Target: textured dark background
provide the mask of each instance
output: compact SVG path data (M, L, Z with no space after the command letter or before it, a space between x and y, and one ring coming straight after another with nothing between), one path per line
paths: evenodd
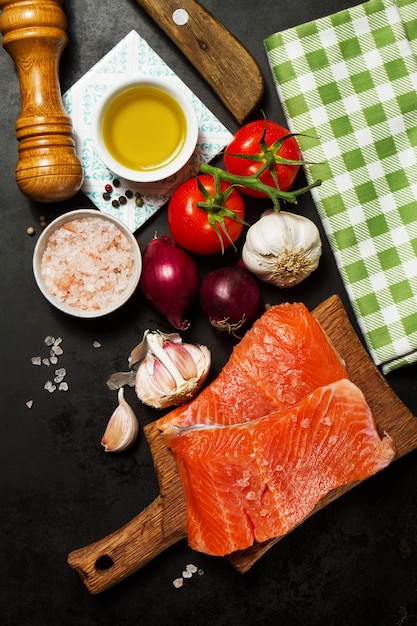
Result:
M0 508L0 622L6 626L182 624L223 625L282 624L286 626L350 625L409 626L417 624L417 453L408 455L314 516L268 552L245 576L237 573L224 561L192 552L182 540L129 579L99 596L91 596L66 561L69 552L100 538L123 525L155 498L159 490L144 436L131 452L117 456L106 455L100 445L101 436L115 405L115 394L104 385L109 373L125 368L128 351L139 341L145 328L167 329L165 322L143 302L140 292L118 313L102 321L78 321L54 311L38 292L31 272L32 253L39 230L39 216L90 205L82 193L57 207L31 203L16 188L14 173L17 151L14 127L20 108L19 86L12 59L0 48L0 178L1 235L0 254L1 279ZM234 133L237 124L199 75L152 20L131 0L70 1L63 4L68 20L69 41L60 64L61 86L64 92L134 27ZM262 40L272 33L356 4L347 0L277 0L226 2L207 0L201 2L249 48L262 68L267 85L263 107L269 118L285 123L269 70ZM309 280L288 292L264 288L264 301L302 300L311 308L333 293L339 293L352 315L327 242L319 268ZM59 363L68 370L69 393L48 394L43 388L47 372L30 364L31 356L45 353L43 342L45 335L62 336L64 351ZM208 344L213 352L213 376L228 358L233 343L213 333L195 306L189 340ZM417 414L416 366L389 375L389 382L412 411ZM155 233L167 233L164 210L137 235L143 247ZM182 589L176 590L171 583L189 562L203 569L205 575L186 580ZM201 274L235 260L235 255L201 261ZM156 417L155 413L140 407L132 392L127 394L143 425ZM301 198L299 211L318 221L310 196ZM31 224L37 230L34 238L25 233ZM259 214L259 205L254 203L248 213ZM31 398L35 403L30 411L24 403ZM95 339L102 343L101 349L93 349Z

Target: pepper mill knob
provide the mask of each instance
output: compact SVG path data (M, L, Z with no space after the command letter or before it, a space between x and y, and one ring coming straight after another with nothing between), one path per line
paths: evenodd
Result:
M18 142L18 160L15 171L17 184L23 194L38 202L50 202L68 199L80 189L83 179L82 167L77 155L71 120L63 107L59 81L59 60L68 40L66 32L67 22L65 14L61 8L62 0L0 0L0 31L3 36L3 46L15 62L20 83L21 111L16 123L16 135Z

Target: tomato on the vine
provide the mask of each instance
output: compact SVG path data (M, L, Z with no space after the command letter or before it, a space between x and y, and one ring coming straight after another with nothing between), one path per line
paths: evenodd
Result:
M217 190L214 178L207 174L201 174L180 185L173 194L169 202L167 216L169 229L172 237L176 243L188 251L196 254L205 255L218 253L234 245L243 230L245 211L244 202L240 194L227 183L219 180L219 186ZM218 191L221 195L221 202L219 205ZM200 186L204 186L204 196ZM202 209L198 204L205 205Z
M274 175L267 169L261 174L260 179L264 183L274 187L278 187L281 191L287 191L291 189L300 167L302 158L299 146L294 136L290 136L281 143L282 138L291 134L288 130L275 122L268 120L256 120L245 125L239 129L230 143L225 149L224 158L224 164L227 171L235 175L250 176L256 173L266 162L268 155L272 154L271 165ZM241 188L242 193L257 197L266 197L263 193L254 189ZM287 163L288 159L295 163ZM243 158L238 158L240 154Z

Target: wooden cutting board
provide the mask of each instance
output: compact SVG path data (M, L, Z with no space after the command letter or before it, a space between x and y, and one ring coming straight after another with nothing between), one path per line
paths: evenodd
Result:
M186 513L182 487L174 459L155 423L150 423L144 430L152 454L161 494L137 516L120 529L90 545L71 552L68 557L68 564L78 572L90 593L98 593L114 585L129 576L174 543L186 537ZM350 323L339 296L332 296L314 309L313 314L319 321L337 350L345 362L351 380L361 388L373 413L379 433L387 431L395 443L398 458L417 448L417 419L401 401L372 362ZM244 573L268 550L283 537L280 537L232 554L226 558L237 571ZM356 483L335 490L322 499L312 512L311 515L355 486Z
M137 0L138 4L150 15L178 47L205 79L236 119L241 124L259 107L264 91L264 79L259 66L254 58L226 27L222 24L196 0Z

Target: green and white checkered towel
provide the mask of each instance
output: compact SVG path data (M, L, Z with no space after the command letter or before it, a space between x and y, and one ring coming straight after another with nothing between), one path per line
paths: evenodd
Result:
M265 45L276 86L290 130L311 136L298 138L304 158L309 164L305 166L308 182L321 178L323 184L312 191L314 200L371 357L384 373L417 360L417 0L370 0L357 6L270 36Z

